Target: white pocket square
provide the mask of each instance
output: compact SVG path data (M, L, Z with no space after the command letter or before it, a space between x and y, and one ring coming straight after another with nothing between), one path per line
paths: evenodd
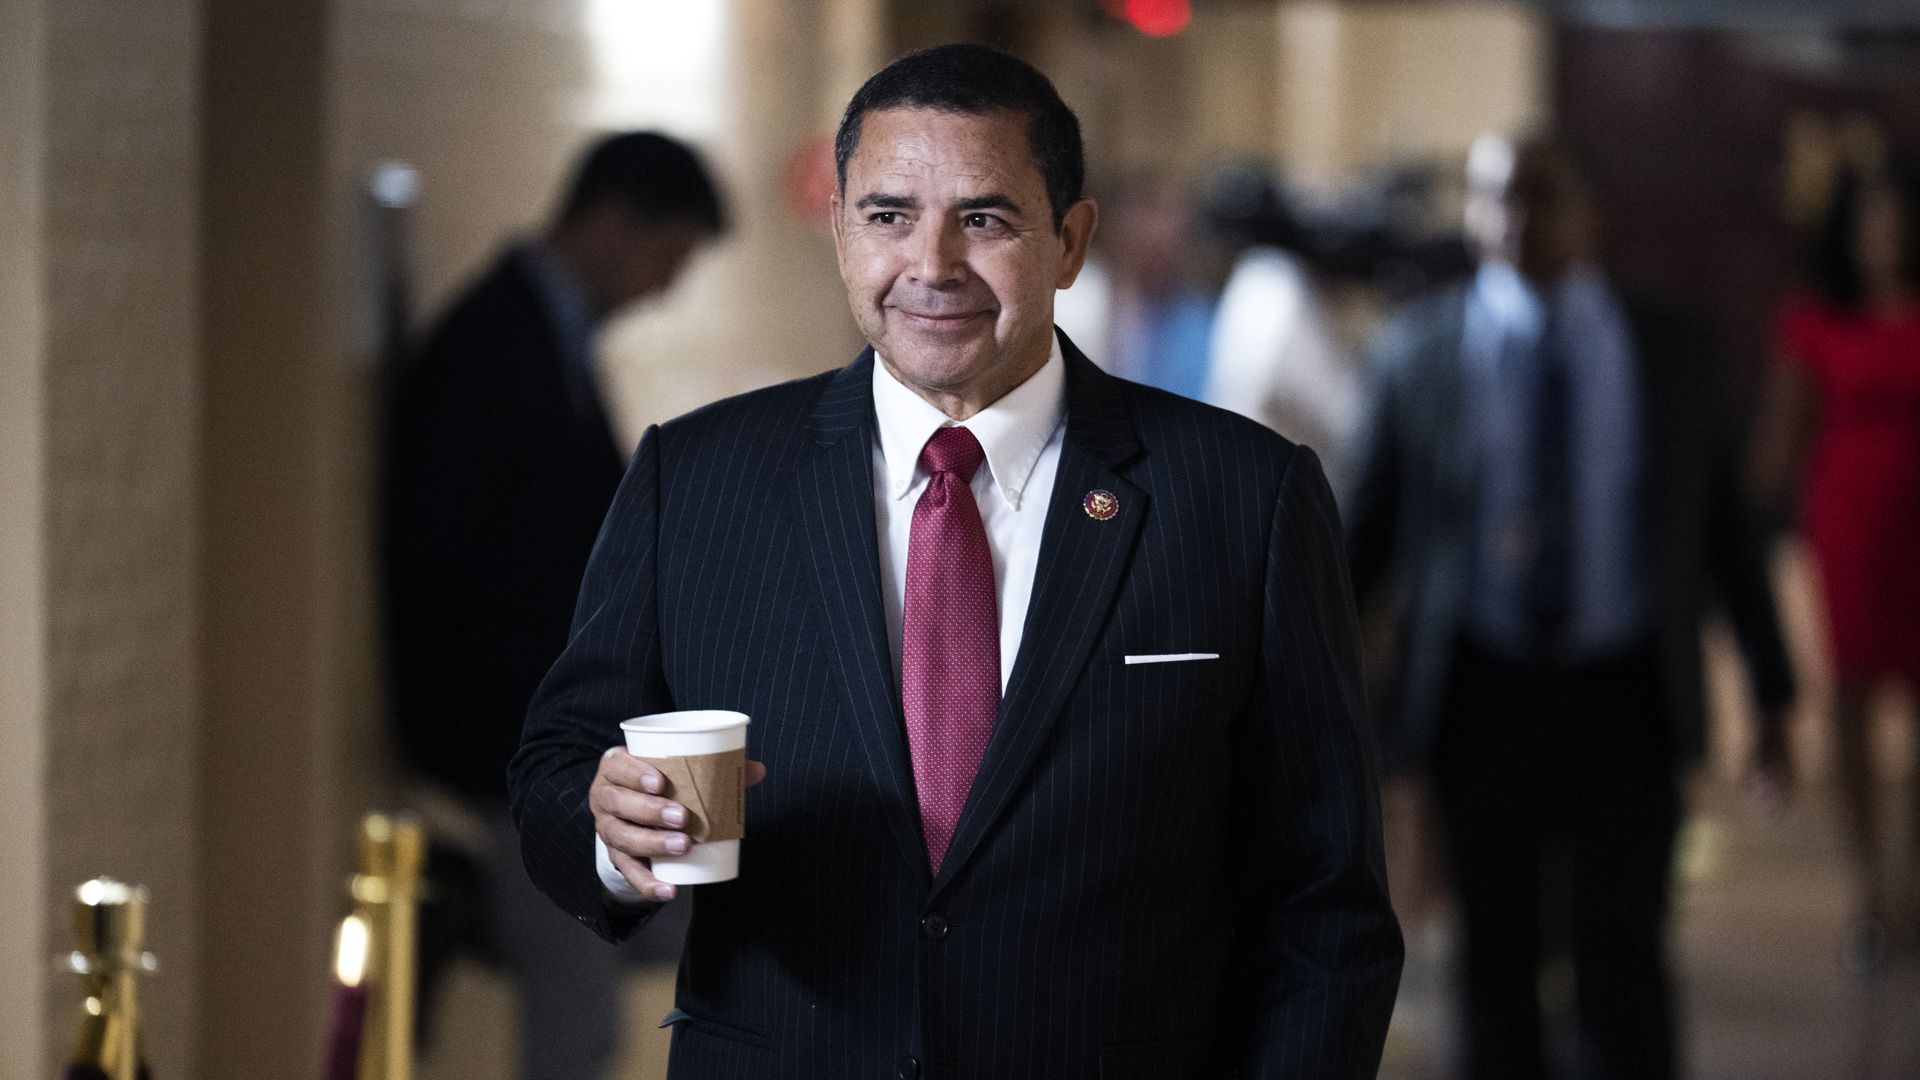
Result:
M1166 654L1132 654L1124 656L1124 664L1129 665L1208 660L1219 659L1219 653L1170 653Z

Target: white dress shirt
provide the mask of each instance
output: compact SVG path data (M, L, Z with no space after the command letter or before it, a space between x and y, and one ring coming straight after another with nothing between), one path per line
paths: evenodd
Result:
M1299 257L1275 247L1257 246L1242 254L1222 290L1212 328L1204 401L1240 413L1316 450L1335 490L1341 490L1343 453L1355 436L1362 410L1362 391L1357 370L1340 345L1331 314L1311 271Z
M992 554L1000 632L1001 680L1003 693L1018 653L1038 564L1042 534L1055 482L1065 430L1065 365L1057 334L1047 363L1029 379L966 421L956 423L894 377L876 355L871 380L877 424L872 474L881 570L881 589L897 686L901 671L905 581L913 510L931 479L918 460L925 443L940 427L961 425L974 433L986 456L970 483ZM596 864L602 884L615 899L629 903L646 899L612 866L605 843L595 834Z
M1035 577L1044 522L1051 499L1064 433L1065 399L1064 362L1056 336L1051 356L1035 375L975 415L958 424L891 375L876 356L872 379L878 430L873 457L874 494L881 566L882 594L896 679L901 673L904 596L912 512L931 479L918 463L922 447L940 427L963 426L973 433L985 452L985 460L970 483L992 554L1000 632L1001 682L1004 691L1018 652Z
M1640 394L1635 351L1625 312L1603 275L1591 266L1578 266L1545 294L1509 265L1492 261L1481 268L1471 286L1463 331L1481 459L1477 538L1467 617L1481 643L1524 657L1534 645L1526 613L1526 585L1530 556L1514 539L1529 516L1534 413L1537 408L1541 335L1553 324L1569 360L1572 488L1571 610L1561 651L1565 660L1601 657L1631 646L1648 632L1651 618L1642 545Z

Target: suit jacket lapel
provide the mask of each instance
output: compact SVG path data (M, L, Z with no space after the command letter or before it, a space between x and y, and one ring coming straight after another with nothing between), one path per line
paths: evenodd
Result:
M1060 716L1108 616L1148 507L1146 494L1114 471L1140 450L1118 381L1095 367L1062 334L1067 371L1067 429L1043 533L1032 596L1021 644L991 737L933 891L938 893L968 861L992 826L1012 802ZM1118 513L1108 521L1095 520L1085 509L1083 500L1094 490L1108 491L1118 498Z
M809 420L810 451L795 464L794 516L803 534L826 621L826 634L846 695L848 717L903 856L924 875L928 870L910 764L904 739L901 699L894 677L880 591L880 569L872 474L872 353L869 349L830 382Z

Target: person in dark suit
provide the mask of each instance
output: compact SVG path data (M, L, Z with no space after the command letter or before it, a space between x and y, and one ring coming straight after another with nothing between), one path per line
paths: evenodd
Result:
M1381 716L1389 765L1430 775L1462 921L1465 1071L1478 1080L1548 1076L1538 995L1543 929L1570 920L1579 1024L1591 1075L1627 1080L1675 1076L1675 1037L1663 943L1682 770L1703 753L1702 629L1710 600L1724 603L1747 661L1760 712L1759 765L1766 776L1784 778L1783 714L1792 689L1763 557L1764 537L1742 504L1740 445L1702 323L1677 309L1623 296L1592 264L1597 223L1589 187L1572 153L1553 139L1483 139L1471 154L1467 228L1482 257L1471 283L1419 302L1385 330L1373 364L1378 384L1356 484L1347 505L1355 587L1391 594L1395 615L1394 685Z
M535 699L510 781L529 872L560 907L611 940L634 932L679 890L654 880L648 857L687 849L683 806L663 797L660 773L619 748L621 718L674 708L735 709L750 715L746 837L737 880L688 889L693 914L677 989L670 1077L821 1078L1372 1077L1379 1061L1402 951L1386 893L1371 737L1365 725L1356 627L1333 502L1313 453L1237 416L1105 375L1052 327L1052 296L1080 270L1097 211L1083 195L1079 125L1043 74L987 47L951 45L913 54L877 73L851 100L836 143L842 186L832 205L838 259L855 317L872 347L843 369L719 402L646 433L592 557L569 644Z
M655 133L626 133L603 138L584 155L553 223L539 239L512 247L454 303L393 380L386 456L384 567L391 702L399 744L412 767L461 798L492 826L502 851L486 871L489 937L520 994L524 1076L589 1080L606 1074L616 1042L617 970L612 953L553 913L525 879L506 812L506 770L536 686L563 647L589 552L625 468L626 451L617 440L593 373L595 331L606 318L669 287L697 245L723 230L721 197L691 148Z

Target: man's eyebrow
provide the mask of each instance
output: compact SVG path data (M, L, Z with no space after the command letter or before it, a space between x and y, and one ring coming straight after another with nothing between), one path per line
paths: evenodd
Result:
M856 208L863 209L911 210L919 207L919 200L912 197L879 193L869 193L858 200L855 204Z
M960 213L969 213L984 210L1001 210L1019 214L1023 212L1021 207L1004 193L990 192L956 201L953 208ZM921 208L921 201L915 197L874 192L863 196L854 204L857 209L904 210L916 210Z
M1001 193L993 192L960 200L955 207L962 213L989 209L1010 211L1018 215L1023 209L1009 197Z

